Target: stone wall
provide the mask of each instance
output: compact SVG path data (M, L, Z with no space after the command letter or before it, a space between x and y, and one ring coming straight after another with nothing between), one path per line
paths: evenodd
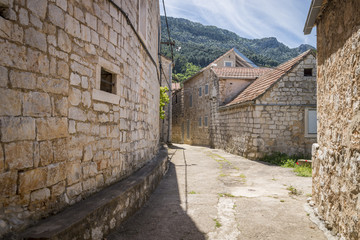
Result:
M344 1L335 0L329 1L317 24L318 68L318 145L313 146L313 198L320 217L326 221L328 227L332 230L334 234L338 233L345 239L360 239L360 115L360 28L360 16L357 11L360 7L360 2L356 0Z
M115 0L116 4L125 11L137 31L141 30L140 36L149 51L147 52L121 12L110 1L40 0L27 1L15 0L7 0L7 15L0 17L0 96L0 236L7 232L21 229L39 218L55 212L86 197L102 188L131 174L142 166L158 152L159 132L159 84L157 74L157 58L159 11L158 1L152 0L146 1L145 10L141 11L135 1ZM100 70L102 66L116 76L116 81L114 95L100 90ZM145 28L139 27L139 19L147 24Z
M210 146L210 139L209 130L211 115L211 102L210 100L213 94L212 89L214 84L211 80L210 76L212 73L210 69L203 72L197 76L189 80L184 83L184 115L183 119L184 123L184 143L189 144L206 146ZM205 126L204 121L205 116L208 120L208 126ZM208 92L209 93L205 94L205 85L208 85ZM192 98L192 104L190 104L190 98ZM189 137L187 133L188 129L189 125ZM201 96L199 95L199 91L201 91ZM198 123L201 122L201 125Z
M173 91L172 94L172 142L177 143L183 143L184 141L185 134L184 129L185 131L185 125L183 117L184 117L184 98L183 100L184 95L184 93L183 95L184 90L182 87L181 89Z
M171 59L169 59L163 56L161 56L162 67L161 76L161 82L162 80L161 86L167 87L169 90L167 94L169 98L169 103L167 103L164 107L165 114L165 118L160 120L160 141L167 143L171 143L171 135L172 115L171 113L172 101L171 85L172 81L172 63Z
M216 148L220 148L230 152L244 156L251 159L256 159L272 152L281 152L289 154L301 154L310 155L311 151L311 146L316 140L316 136L309 137L305 136L305 108L316 108L316 87L315 64L316 60L314 56L309 54L304 60L272 86L266 93L259 97L255 101L232 107L219 107L220 102L214 98L212 102L213 115L211 131L213 132L212 145ZM313 77L304 77L304 68L313 68Z

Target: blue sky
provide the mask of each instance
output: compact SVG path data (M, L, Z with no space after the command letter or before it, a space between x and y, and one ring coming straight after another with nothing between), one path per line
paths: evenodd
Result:
M292 48L296 47L304 43L309 44L316 47L315 27L310 35L304 35L303 30L307 15L310 6L311 0L165 0L166 12L168 16L188 19L192 21L199 22L205 25L212 25L232 31L243 37L253 39L253 38L276 37L279 41ZM163 9L162 0L160 0L161 15L163 15Z

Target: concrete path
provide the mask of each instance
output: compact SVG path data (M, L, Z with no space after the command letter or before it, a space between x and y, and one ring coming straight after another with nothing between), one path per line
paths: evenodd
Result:
M310 220L304 209L304 205L311 191L311 178L298 177L289 169L273 166L250 160L215 149L185 145L176 144L168 151L171 158L169 171L144 207L121 227L110 234L107 238L115 240L126 239L136 240L189 239L199 240L204 239L228 239L285 240L312 239L321 240L326 239L321 231ZM293 191L301 192L300 195L289 194L290 186Z

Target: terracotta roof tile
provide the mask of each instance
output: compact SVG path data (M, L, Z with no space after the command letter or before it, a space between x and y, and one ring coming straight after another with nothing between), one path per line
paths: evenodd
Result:
M235 104L253 100L260 96L274 84L278 80L287 73L298 63L306 56L312 51L310 49L296 57L280 65L257 79L236 97L233 101L229 102L226 106L234 105Z
M221 67L219 68L212 68L212 69L216 75L220 78L239 78L254 79L258 77L263 75L269 71L273 70L269 68L255 68L235 67Z
M205 67L201 69L195 74L184 81L184 83L192 79L196 76L197 76L206 70L213 67L216 63L217 62L224 56L233 51L241 58L242 61L248 64L249 64L249 68L251 65L257 66L256 65L246 58L243 54L239 55L240 52L235 48L233 48L231 49L222 55L220 56L208 65ZM246 59L242 58L243 55ZM249 61L251 62L247 62L247 60Z

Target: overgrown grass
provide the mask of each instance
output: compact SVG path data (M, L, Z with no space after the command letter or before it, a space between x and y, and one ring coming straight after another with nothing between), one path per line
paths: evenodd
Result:
M296 164L298 159L310 158L308 156L300 155L293 155L289 156L284 153L276 152L269 155L264 156L263 158L259 159L260 161L267 162L274 165L280 166L286 168L294 168L293 172L295 172L297 176L307 177L311 177L312 175L312 169L310 165L307 165L299 166Z
M312 177L312 170L311 166L307 165L302 165L304 166L296 166L294 170L292 171L296 172L297 177L298 176L307 177Z

